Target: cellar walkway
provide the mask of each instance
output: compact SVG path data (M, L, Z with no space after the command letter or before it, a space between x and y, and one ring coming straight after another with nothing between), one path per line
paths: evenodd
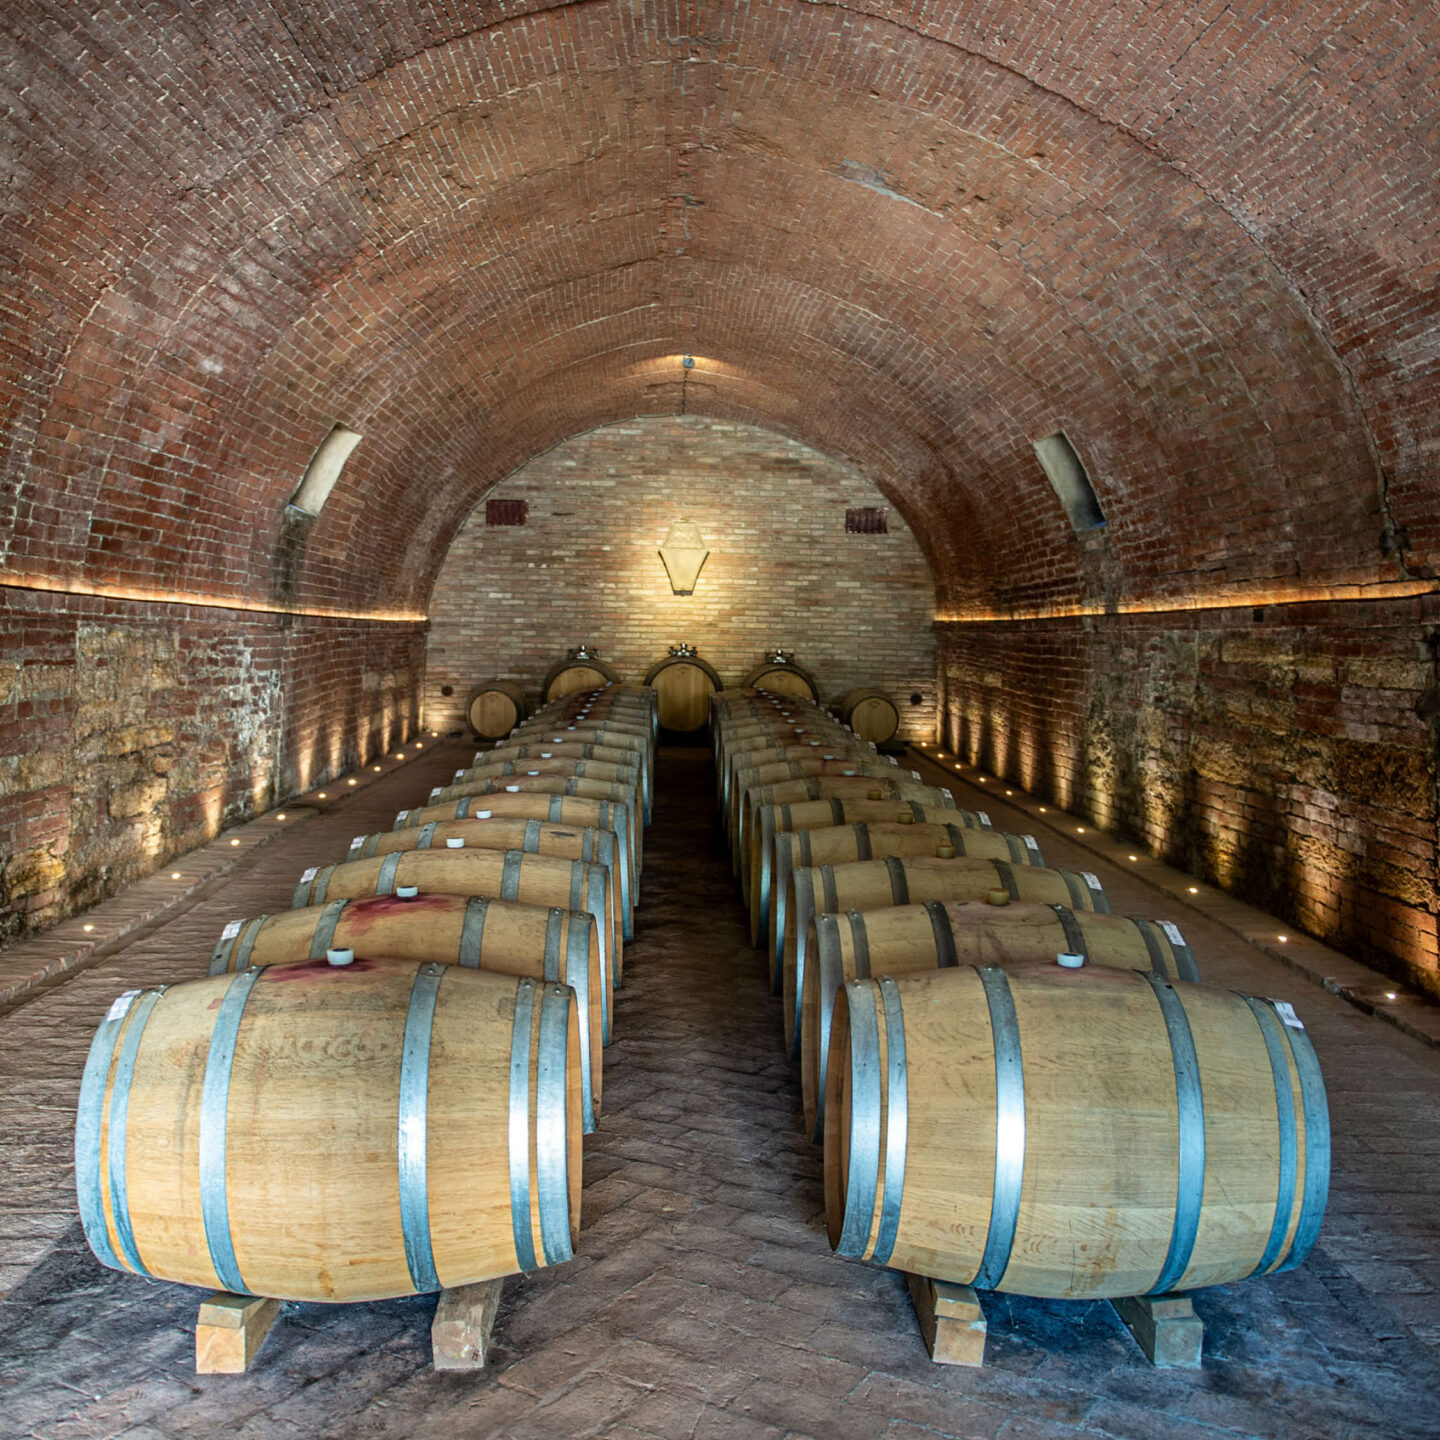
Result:
M1006 1440L1231 1440L1436 1440L1440 1414L1440 1054L1311 985L1203 914L1184 917L1185 932L1210 979L1294 1000L1312 1032L1327 1078L1335 1133L1334 1186L1326 1226L1309 1263L1290 1275L1202 1292L1194 1302L1208 1329L1200 1373L1153 1372L1107 1305L989 1298L989 1363L977 1372L929 1363L899 1276L835 1258L824 1239L819 1153L800 1137L797 1077L780 1053L778 1004L767 995L712 823L710 755L702 748L663 751L636 932L617 1005L600 1134L587 1138L582 1240L574 1263L506 1283L494 1364L476 1376L429 1369L430 1298L344 1307L289 1305L247 1376L198 1378L193 1372L194 1291L105 1270L90 1257L75 1219L69 1153L74 1103L89 1035L119 992L199 974L226 920L286 908L300 868L341 858L351 835L381 828L470 753L444 744L339 801L287 815L288 831L117 944L114 953L0 1017L0 1278L11 1292L0 1309L0 1437L179 1439L190 1436L480 1440L610 1436L620 1440L921 1440L937 1436ZM1059 848L1054 861L1100 871L1118 911L1168 919L1174 907L1122 867Z

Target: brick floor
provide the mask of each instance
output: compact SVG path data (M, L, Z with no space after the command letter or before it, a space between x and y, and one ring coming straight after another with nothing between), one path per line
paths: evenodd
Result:
M1440 1053L1301 979L1202 910L1183 917L1186 934L1212 980L1296 1001L1324 1064L1335 1132L1334 1186L1327 1224L1310 1262L1289 1276L1201 1292L1194 1302L1207 1327L1204 1370L1192 1375L1151 1370L1108 1306L987 1297L991 1343L983 1371L935 1368L925 1356L900 1276L837 1259L824 1240L819 1154L800 1137L797 1076L780 1053L778 1003L767 995L710 822L707 751L664 753L636 936L618 1001L601 1131L587 1140L583 1231L576 1261L506 1285L492 1366L477 1376L429 1369L430 1299L346 1307L289 1305L247 1376L195 1377L192 1331L197 1293L106 1270L91 1258L75 1221L69 1154L74 1101L89 1035L119 991L199 973L225 920L284 907L300 868L338 858L352 835L382 827L469 752L446 745L307 819L121 942L117 951L0 1018L0 1279L13 1288L0 1310L0 1435L178 1440L182 1437L517 1437L691 1437L695 1440L998 1437L1008 1440L1396 1437L1440 1436ZM1151 882L1056 838L1054 860L1101 871L1119 911L1168 918L1175 907Z

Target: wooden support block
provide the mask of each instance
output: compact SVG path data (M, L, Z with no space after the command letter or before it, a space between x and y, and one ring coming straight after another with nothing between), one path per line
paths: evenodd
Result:
M441 1291L432 1326L432 1352L434 1369L441 1370L480 1369L486 1364L492 1332L504 1283L503 1277Z
M219 1291L209 1295L200 1305L196 1325L196 1372L202 1374L240 1374L247 1370L279 1313L281 1300L245 1296Z
M1203 1338L1203 1323L1195 1313L1190 1298L1182 1293L1157 1296L1128 1297L1113 1299L1110 1303L1155 1368L1200 1369Z
M983 1365L987 1325L977 1294L972 1287L907 1273L907 1284L927 1347L934 1363L979 1367Z

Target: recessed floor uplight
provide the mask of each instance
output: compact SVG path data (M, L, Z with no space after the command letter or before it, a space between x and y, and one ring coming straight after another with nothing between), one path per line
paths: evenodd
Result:
M348 785L353 786L357 785L358 781L354 778L350 778L346 781Z
M238 847L241 843L238 838L232 838L229 843L233 847Z
M1076 829L1076 833L1081 834L1085 834L1085 828L1077 826Z
M180 880L182 877L182 872L172 872L171 875L172 880Z
M1193 895L1198 893L1198 887L1191 886L1193 887L1188 887L1188 893Z
M327 798L327 792L318 792L317 798L323 800Z
M1391 991L1385 991L1385 999L1388 1001L1395 1001L1398 997L1397 992Z
M1039 809L1039 813L1047 813L1047 807L1041 806Z
M1013 795L1013 791L1007 790L1004 792L1007 797Z
M1279 934L1281 935L1277 935L1277 940L1281 943L1288 943L1288 936L1284 934Z
M279 821L284 821L286 818L286 814L282 812L277 815L276 818Z
M1134 862L1138 861L1138 856L1134 854L1130 854L1128 857L1129 861Z
M83 930L88 933L94 931L95 927L92 923L87 923L83 925Z
M415 744L415 748L419 749L423 747L423 742L416 741Z
M382 767L377 764L372 767L376 773L381 773Z

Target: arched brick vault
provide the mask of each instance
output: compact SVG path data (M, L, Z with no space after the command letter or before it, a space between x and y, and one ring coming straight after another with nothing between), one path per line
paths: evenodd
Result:
M367 437L307 545L298 603L360 611L420 611L451 535L481 493L525 458L577 430L632 413L674 410L678 351L703 357L684 398L690 409L771 425L862 466L928 541L944 610L1062 607L1083 597L1083 570L1028 442L1063 424L1087 458L1111 522L1112 592L1144 602L1217 588L1363 583L1431 569L1440 540L1423 485L1433 426L1437 246L1431 206L1436 15L1348 16L1349 7L1226 7L1207 25L1187 3L1119 10L1108 1L1048 18L1038 7L775 4L470 8L465 31L429 5L278 6L268 15L155 3L126 23L30 5L13 19L11 131L19 159L8 245L16 272L5 462L17 501L9 574L263 599L272 583L281 509L319 437L338 419Z

